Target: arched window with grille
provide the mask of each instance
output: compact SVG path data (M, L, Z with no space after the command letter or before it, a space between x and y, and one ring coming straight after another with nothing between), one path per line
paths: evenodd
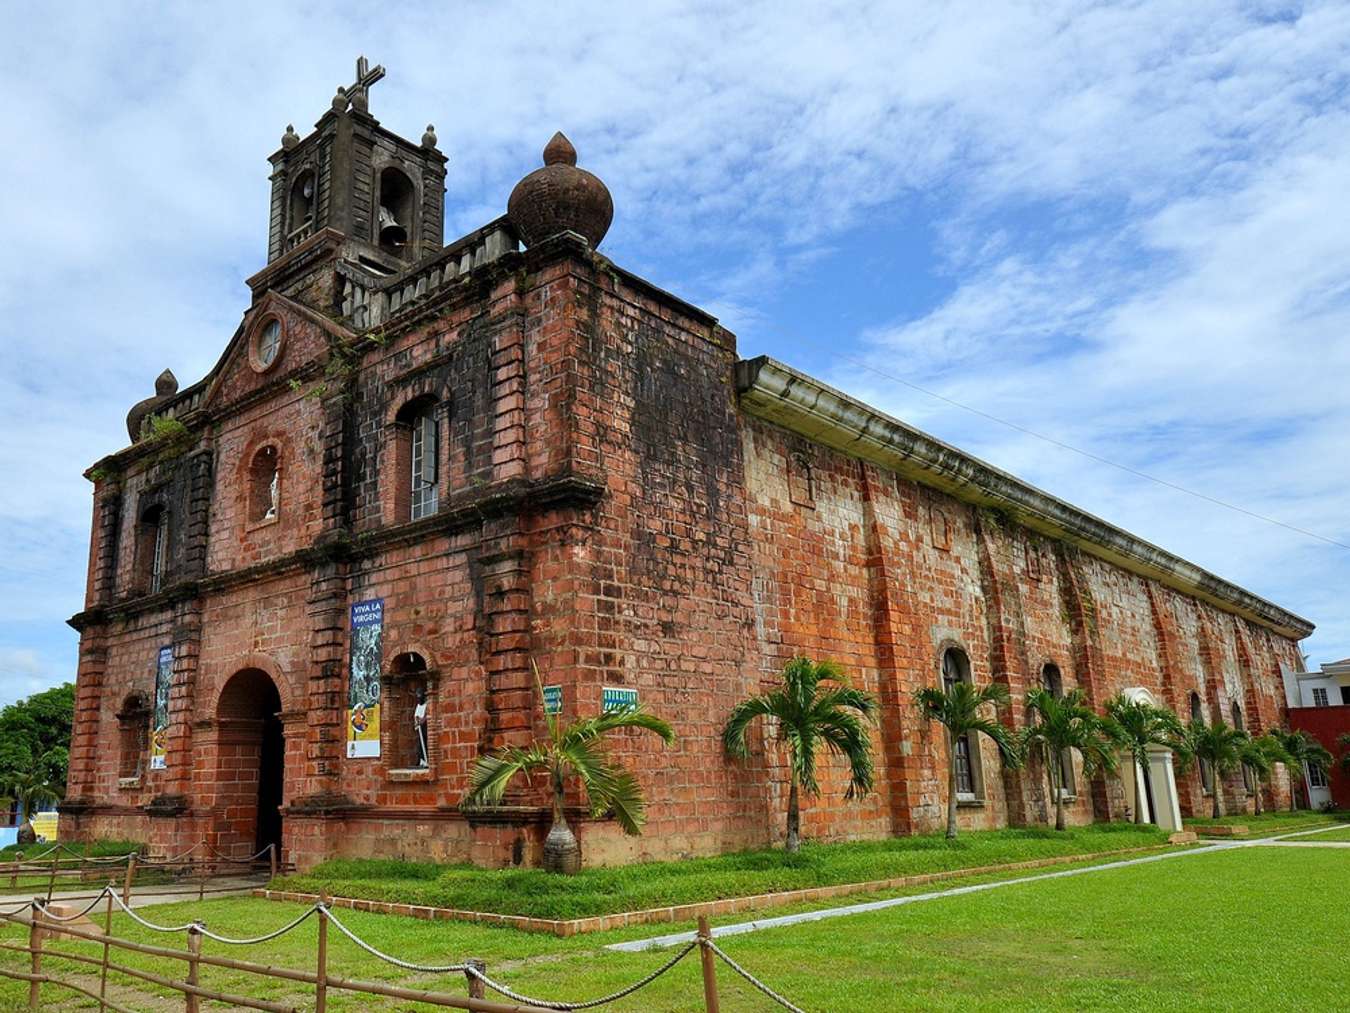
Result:
M395 511L398 521L417 520L435 514L439 508L441 469L440 403L434 397L420 397L411 401L400 410L395 419L395 468L396 474Z
M118 724L118 778L125 781L140 778L144 772L145 756L148 746L151 711L146 699L142 694L134 692L125 697L116 716Z
M168 536L168 512L162 505L153 505L142 511L137 528L136 554L137 585L142 592L153 594L158 592L164 587L167 564Z
M982 785L979 755L971 735L965 734L956 738L952 743L956 771L957 797L959 801L975 801L979 796ZM949 647L942 655L942 674L944 689L950 690L957 682L972 683L969 659L963 651L955 647Z

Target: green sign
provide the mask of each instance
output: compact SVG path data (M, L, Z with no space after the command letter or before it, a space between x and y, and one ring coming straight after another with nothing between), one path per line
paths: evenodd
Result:
M544 686L542 690L544 706L544 712L549 715L556 715L561 713L563 696L562 687L557 685Z
M602 711L609 712L638 706L638 690L634 688L620 687L607 687L602 688Z

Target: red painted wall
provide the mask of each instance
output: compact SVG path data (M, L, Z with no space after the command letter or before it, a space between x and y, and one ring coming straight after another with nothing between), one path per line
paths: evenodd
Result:
M1350 734L1350 705L1291 708L1289 714L1291 728L1307 731L1338 758L1329 773L1329 785L1333 799L1340 809L1350 809L1350 772L1345 771L1339 761L1343 749L1337 742L1340 736Z

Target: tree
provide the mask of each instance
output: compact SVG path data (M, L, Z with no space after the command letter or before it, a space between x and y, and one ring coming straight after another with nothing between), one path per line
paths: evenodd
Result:
M1118 694L1106 702L1106 711L1110 726L1110 734L1131 759L1130 764L1135 803L1134 821L1139 824L1145 823L1143 800L1148 796L1140 782L1140 771L1146 778L1149 767L1148 747L1155 745L1171 746L1185 732L1181 722L1171 710Z
M1239 747L1240 758L1243 765L1249 769L1255 782L1254 799L1254 815L1260 815L1262 811L1261 789L1273 773L1276 763L1287 763L1288 754L1279 739L1269 732L1260 736L1250 738Z
M1319 766L1324 770L1328 770L1333 760L1329 751L1305 731L1299 730L1275 729L1272 733L1279 741L1287 757L1284 761L1290 776L1290 812L1296 811L1297 803L1296 782L1305 779L1308 766Z
M74 706L74 686L68 683L39 693L4 707L0 712L0 784L14 775L39 771L48 782L64 794Z
M1213 771L1212 818L1217 819L1222 816L1221 801L1223 776L1237 768L1241 762L1240 748L1249 737L1245 731L1237 729L1219 719L1208 725L1202 720L1194 720L1186 727L1183 739L1178 750L1182 757L1182 767L1186 766L1193 758L1208 763Z
M631 728L653 731L667 746L676 739L670 724L635 705L575 720L566 726L544 706L548 737L525 748L510 745L478 759L470 775L469 790L460 803L463 809L500 804L510 782L523 773L527 778L540 771L547 773L552 794L552 824L544 845L543 866L548 871L575 875L581 867L580 847L563 811L566 781L575 776L585 789L592 817L613 816L626 835L638 836L645 822L645 797L635 775L605 753L603 738L611 732Z
M42 769L35 769L31 771L7 774L0 786L0 797L17 802L26 820L19 830L18 843L31 843L36 837L32 827L32 816L42 804L59 801L62 795L62 789L48 778Z
M743 761L749 754L746 731L754 720L761 717L776 722L778 741L787 746L789 781L785 851L794 855L800 848L799 790L813 797L820 795L815 766L821 749L846 758L851 776L844 797L850 799L870 791L874 780L868 724L875 719L877 704L873 696L852 686L840 668L830 661L814 662L804 657L795 657L783 667L781 685L774 691L745 699L734 707L723 731L724 748L731 758Z
M1341 766L1343 771L1350 775L1350 733L1345 733L1338 737L1337 742L1337 747L1343 750L1341 758Z
M947 839L955 839L957 835L956 821L958 786L957 761L957 742L969 735L972 749L976 747L975 736L983 735L994 741L1005 763L1012 767L1020 766L1021 758L1017 743L996 717L986 717L981 713L987 705L1007 705L1009 698L1008 689L1001 683L990 683L978 690L966 680L952 682L946 689L927 687L917 692L916 699L922 716L929 721L936 721L945 728L949 759Z
M1099 770L1114 770L1116 763L1111 748L1113 744L1108 724L1088 706L1083 691L1076 689L1060 697L1043 688L1036 688L1026 694L1026 704L1033 718L1020 736L1020 747L1024 756L1039 752L1049 773L1051 792L1055 805L1055 830L1065 831L1061 758L1069 750L1076 750L1082 755L1084 776L1090 778Z

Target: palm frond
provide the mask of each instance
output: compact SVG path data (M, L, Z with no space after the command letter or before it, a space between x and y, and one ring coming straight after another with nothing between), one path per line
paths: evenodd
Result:
M638 780L632 772L620 767L611 767L603 780L604 786L602 795L598 799L592 794L592 810L595 815L613 815L625 835L638 836L645 823L645 798Z
M656 733L667 746L675 741L675 734L669 723L644 709L641 705L630 705L586 718L578 719L563 729L558 738L559 746L565 749L573 743L599 738L612 731L630 728L638 728Z
M470 774L468 790L461 801L461 808L469 808L500 803L511 780L520 774L527 774L549 766L548 755L538 748L527 750L516 747L507 747L498 754L483 756L477 760Z
M734 706L723 731L723 742L726 753L734 759L745 760L749 754L746 736L750 725L758 717L776 717L781 719L784 711L788 709L783 695L780 691L747 698Z

